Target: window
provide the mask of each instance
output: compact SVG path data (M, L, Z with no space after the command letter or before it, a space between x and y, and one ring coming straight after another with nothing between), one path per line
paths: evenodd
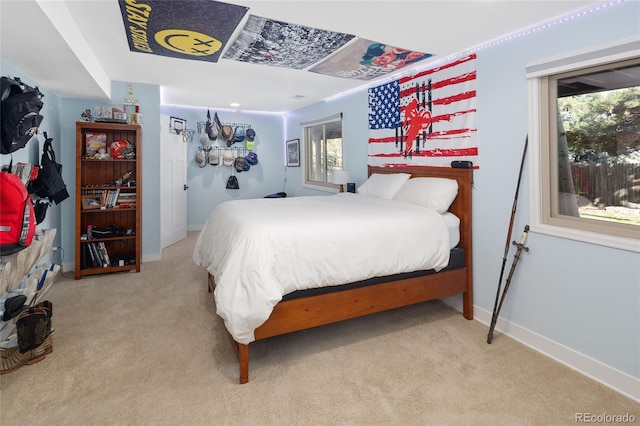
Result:
M332 175L335 170L342 170L343 166L342 131L342 113L319 121L307 123L303 123L304 157L304 185L321 189L336 189L337 185L331 183Z
M528 67L530 110L530 140L532 144L532 230L558 236L636 251L640 251L640 59L637 55L639 40L620 44L553 60Z

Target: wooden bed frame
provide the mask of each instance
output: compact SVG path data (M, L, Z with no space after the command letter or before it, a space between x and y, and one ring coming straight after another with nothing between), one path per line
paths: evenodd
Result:
M255 339L258 340L383 311L462 293L463 303L463 316L469 320L473 320L472 251L472 169L460 169L437 167L403 167L385 168L368 166L368 175L375 173L411 173L412 177L439 177L456 179L459 185L458 196L449 210L460 219L460 247L464 249L465 259L465 267L436 273L429 275L387 282L380 284L282 301L275 306L268 320L255 330ZM249 378L249 345L236 342L231 335L227 333L238 358L240 366L240 384L247 383ZM209 273L208 284L210 293L216 288L213 276Z

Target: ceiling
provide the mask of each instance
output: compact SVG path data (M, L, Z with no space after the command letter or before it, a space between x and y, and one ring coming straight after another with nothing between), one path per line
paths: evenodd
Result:
M248 111L283 112L300 108L348 91L372 85L390 79L389 75L370 81L340 78L306 71L255 64L221 58L216 62L180 59L130 51L119 6L117 0L0 0L0 58L62 98L109 99L111 81L138 83L158 84L161 88L162 104L197 106ZM409 50L432 54L430 58L417 63L416 67L421 68L523 29L537 26L555 18L595 5L601 1L522 1L518 0L502 1L483 0L467 1L273 1L225 1L250 8L226 47L233 41L250 14L285 22L344 33ZM231 102L240 103L239 107L230 107Z

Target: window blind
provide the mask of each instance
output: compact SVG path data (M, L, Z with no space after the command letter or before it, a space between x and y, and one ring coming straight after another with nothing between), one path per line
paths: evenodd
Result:
M331 122L342 120L343 115L344 114L340 112L326 117L304 122L300 122L300 126L303 127L307 127L326 123Z

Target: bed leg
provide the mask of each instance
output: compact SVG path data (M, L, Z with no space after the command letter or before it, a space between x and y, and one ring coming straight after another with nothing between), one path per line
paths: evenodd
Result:
M238 357L240 370L240 384L248 383L249 379L248 371L249 369L249 346L245 344L238 344Z
M473 320L473 298L472 293L471 291L467 291L463 293L463 317L469 320Z

